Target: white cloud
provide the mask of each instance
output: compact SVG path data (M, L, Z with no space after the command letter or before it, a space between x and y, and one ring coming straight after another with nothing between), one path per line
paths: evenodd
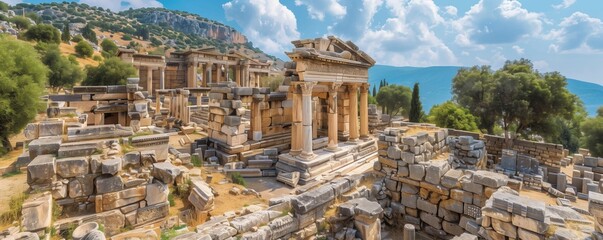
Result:
M386 0L385 6L391 15L383 24L372 28L365 28L357 38L357 43L364 51L369 53L373 57L381 64L395 65L398 66L405 65L420 66L443 65L456 63L457 60L454 54L446 45L435 33L434 28L445 21L439 14L439 9L433 1L425 0Z
M523 54L524 53L524 49L517 45L515 45L511 47L519 54Z
M137 8L154 7L163 7L163 4L156 0L81 0L78 2L94 6L105 8L109 9L115 12L126 10L130 8L137 9Z
M579 12L575 12L570 17L564 18L562 22L559 24L559 28L551 30L551 32L545 36L547 39L555 41L549 47L549 51L556 52L567 52L590 53L603 51L603 23L600 19L591 17L585 13Z
M352 39L354 40L360 38L365 31L370 27L371 20L376 13L378 9L382 4L382 0L345 0L340 2L346 6L347 14L340 19L335 21L333 25L328 26L328 32L342 38Z
M317 19L323 22L325 15L329 14L337 18L340 18L346 15L346 7L340 4L338 0L295 0L295 3L297 6L306 5L309 16L313 19Z
M471 47L477 44L490 44L513 43L525 37L538 35L541 32L544 19L543 15L539 13L531 12L523 8L520 2L516 0L480 0L478 3L471 7L469 11L462 17L452 23L453 28L458 32L455 42L459 45L465 47Z
M228 20L234 20L242 29L244 34L259 48L268 53L282 55L285 50L291 49L290 45L290 41L299 39L300 35L297 29L297 21L293 12L283 5L277 0L233 0L222 5L225 15Z
M452 16L456 16L458 11L458 9L456 7L452 6L447 6L445 7L446 13L447 13Z
M560 4L556 5L552 5L553 8L558 9L567 8L574 4L577 1L575 0L562 0L562 2Z
M541 72L548 72L549 70L549 63L547 61L543 60L535 60L537 61L533 61L534 68L540 71Z
M23 2L22 0L1 0L4 2L12 6Z

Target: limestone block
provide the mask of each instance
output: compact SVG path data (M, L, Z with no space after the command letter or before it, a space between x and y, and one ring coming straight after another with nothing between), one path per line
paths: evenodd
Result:
M387 152L388 157L392 159L397 160L401 158L401 153L402 153L400 148L396 145L388 147Z
M66 180L62 180L60 181L54 181L51 186L51 192L54 200L55 199L62 199L67 197L68 195L68 181Z
M454 169L450 169L442 176L441 181L442 186L449 188L459 188L461 187L460 182L460 180L463 176L463 172L460 170Z
M524 229L520 227L518 229L518 237L519 239L534 240L544 240L546 236L536 233Z
M241 117L237 116L225 116L224 119L224 124L228 126L237 126L241 124Z
M29 185L51 183L53 180L56 172L55 157L52 155L39 155L30 162L27 167L27 181Z
M111 158L113 159L103 160L101 163L101 173L104 174L114 175L118 173L122 168L122 160L118 158Z
M89 160L91 173L95 174L98 173L102 173L102 162L101 155L91 155Z
M152 166L152 164L157 162L157 157L155 153L155 150L143 150L145 151L140 151L140 161L142 165L146 167L151 166Z
M473 175L473 182L479 184L489 187L494 188L498 188L507 184L508 179L505 175L488 171L478 170Z
M167 184L173 184L177 176L180 175L180 169L168 162L161 162L159 163L154 163L153 166L152 176L157 179Z
M145 199L146 195L146 186L140 186L133 188L127 189L120 191L108 193L102 195L102 210L105 211L114 209L119 208Z
M428 165L427 166L425 180L430 183L437 185L439 185L441 177L450 169L450 166L447 161L430 161Z
M357 221L359 220L354 221L354 225L359 233L361 238L361 239L368 240L380 240L381 238L381 224L380 219L377 219L373 222L369 222Z
M45 193L36 195L29 198L24 202L22 206L21 229L23 231L36 232L40 230L44 230L50 227L52 216L52 196L47 192Z
M447 210L458 213L463 213L464 208L463 206L463 202L453 199L449 199L445 200L442 200L440 203L440 207L441 207Z
M141 208L136 211L136 224L139 225L149 223L154 221L160 219L167 217L169 213L169 203L167 202L157 204L153 205L146 206L148 207Z
M69 178L83 175L88 173L90 168L88 160L86 157L74 157L70 158L56 159L56 173L60 176L64 178Z
M108 235L115 235L121 232L125 225L125 219L124 215L119 211L121 210L114 210L112 211L108 211L100 213L97 214L98 218L98 223L103 225L105 229L105 233Z
M403 153L402 151L401 157L403 161L409 164L413 164L419 162L414 160L417 160L415 159L416 157L414 153L410 152L408 152L404 151Z
M211 189L206 183L199 180L192 180L192 189L190 194L188 198L189 202L195 207L197 211L207 211L213 209L214 203L214 196Z
M257 227L264 225L268 223L270 219L268 213L265 211L261 211L253 213L250 214L235 218L234 219L230 221L230 226L236 229L240 233L247 232L251 230L252 228Z
M324 204L330 201L334 200L335 195L333 189L328 185L326 186L322 186L318 188L308 191L299 195L291 199L292 206L298 214L303 214L308 212L314 209L320 205Z
M483 187L483 185L472 182L473 181L464 180L461 184L464 191L466 191L480 195L483 194L484 185Z
M298 230L298 226L299 224L298 219L293 217L290 215L287 215L280 217L273 220L268 223L268 228L269 226L272 232L272 239L278 239L284 236L297 230Z
M485 205L482 209L482 215L505 222L510 222L511 220L511 213L499 209L492 206L492 201L488 200Z
M136 167L140 166L141 158L140 152L136 151L132 151L134 152L129 152L123 155L123 162L122 166L123 168L132 167Z
M442 229L442 219L439 218L435 215L425 212L421 212L420 215L420 219L424 222L433 227L436 229Z
M64 122L62 121L43 121L38 124L39 130L39 136L42 137L57 136L61 136L63 133L63 126Z
M431 214L437 214L438 205L437 204L433 204L426 200L419 198L417 201L417 209L418 209Z
M517 227L512 224L509 222L504 222L494 218L492 218L491 221L492 227L499 233L510 238L517 238Z
M421 181L422 181L425 175L425 166L422 164L410 164L409 166L410 178L414 180Z
M548 230L549 226L549 224L545 222L536 220L534 219L521 216L522 215L513 214L512 219L512 221L513 225L518 226L525 229L533 232L542 233Z
M99 177L95 179L96 193L98 194L102 194L106 193L119 191L123 190L124 186L124 184L121 177L119 176L112 176L104 175Z
M88 175L79 176L75 178L72 179L69 183L69 197L72 198L88 196L93 194L94 192L94 179L99 175L95 174L86 174Z
M458 224L447 221L443 221L442 223L442 227L444 231L448 233L456 236L460 236L465 233L465 230L458 225ZM474 238L477 239L477 238L478 237Z
M54 155L58 154L58 151L63 140L59 137L45 137L43 138L39 138L32 141L28 144L28 147L31 159L34 159L39 155L51 154Z
M146 196L145 198L147 205L153 205L161 203L168 201L169 189L167 185L159 181L156 181L151 184L146 185Z
M415 147L413 146L417 145L417 137L415 136L412 136L408 137L404 137L402 140L402 141L404 144L409 146L410 147Z

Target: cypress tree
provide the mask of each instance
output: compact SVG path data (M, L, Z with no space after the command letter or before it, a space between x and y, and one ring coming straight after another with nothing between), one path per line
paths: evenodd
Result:
M61 38L63 42L67 43L71 40L71 36L69 28L69 26L66 22L66 24L64 24L63 32L62 33Z
M376 91L376 87L374 84L372 92L373 97L376 97L377 93Z
M419 98L419 84L415 82L413 89L411 101L411 103L409 115L409 121L412 122L420 122L424 114L422 109L422 105Z

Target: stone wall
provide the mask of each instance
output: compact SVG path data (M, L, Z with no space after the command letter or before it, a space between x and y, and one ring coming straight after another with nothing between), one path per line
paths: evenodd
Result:
M539 160L540 164L555 167L560 167L562 159L564 158L564 151L563 146L559 144L543 143L517 139L514 139L506 141L504 137L491 135L486 135L480 136L476 133L464 131L449 129L449 134L453 136L471 136L477 139L482 139L485 143L488 154L496 156L496 164L502 155L502 149L511 149L516 151L520 154L531 156Z

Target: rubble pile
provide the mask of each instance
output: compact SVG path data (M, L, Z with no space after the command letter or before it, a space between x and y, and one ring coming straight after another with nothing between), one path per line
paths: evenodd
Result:
M486 167L486 157L487 153L486 151L484 142L481 140L476 140L469 136L460 136L458 137L449 137L448 144L450 147L451 154L449 162L453 168L458 168L469 169L474 170L484 168Z

